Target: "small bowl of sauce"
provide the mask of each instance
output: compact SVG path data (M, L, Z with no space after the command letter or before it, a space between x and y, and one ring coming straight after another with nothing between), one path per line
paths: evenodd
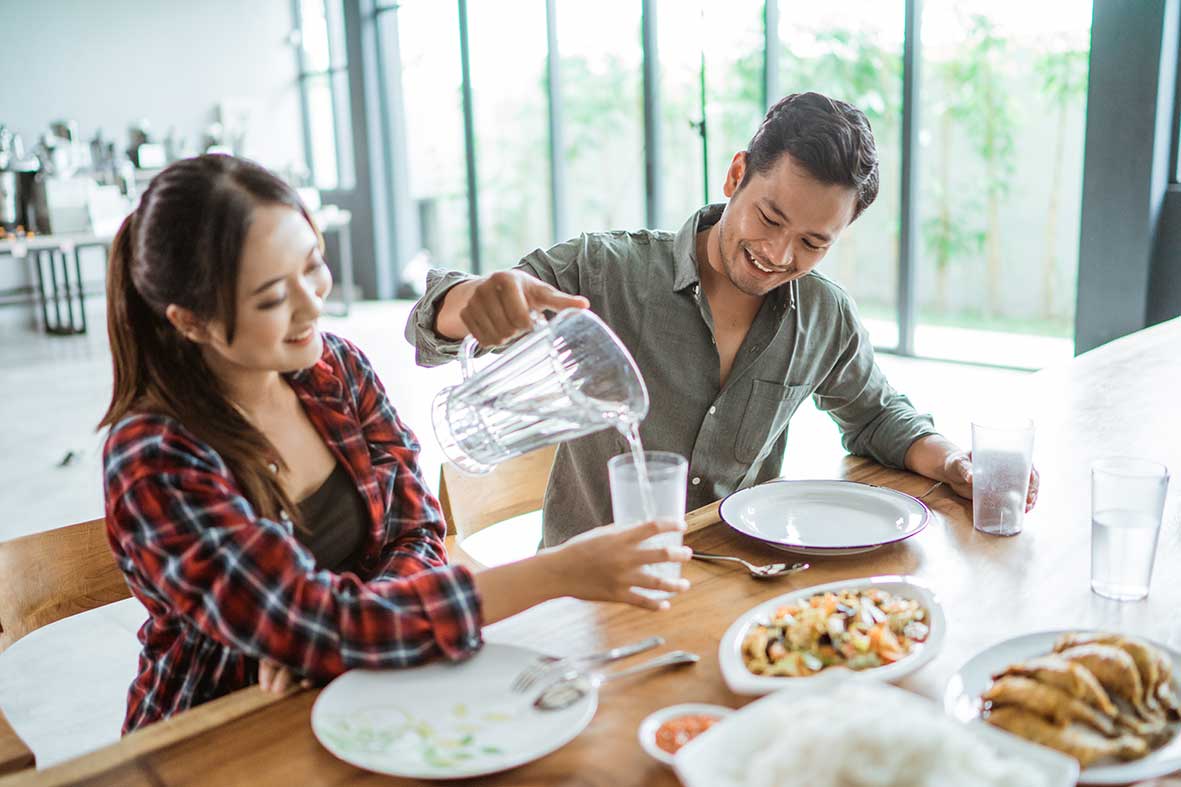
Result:
M703 733L733 710L722 706L699 703L685 703L666 707L652 713L643 720L638 729L638 739L643 749L652 757L666 764L672 764L675 753L694 738Z

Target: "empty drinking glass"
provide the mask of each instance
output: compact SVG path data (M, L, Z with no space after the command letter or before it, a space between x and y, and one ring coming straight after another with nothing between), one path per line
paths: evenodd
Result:
M1099 595L1121 601L1144 599L1148 593L1169 478L1167 467L1158 463L1141 459L1116 457L1096 460L1092 465L1092 516L1091 589Z
M685 458L675 453L655 451L638 451L619 455L609 460L608 467L614 524L628 525L646 521L684 521L688 465ZM646 547L682 545L682 533L678 531L657 535L641 543ZM679 578L681 569L681 563L662 563L648 565L646 571L663 577ZM672 595L664 591L637 589L637 591L654 598L666 598Z
M1032 420L1024 419L1009 423L991 424L972 423L973 524L976 530L992 535L1012 536L1021 533L1032 462L1034 427Z

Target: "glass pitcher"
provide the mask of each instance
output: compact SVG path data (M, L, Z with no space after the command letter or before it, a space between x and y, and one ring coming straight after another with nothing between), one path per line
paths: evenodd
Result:
M539 315L533 315L535 328L508 348L497 360L478 372L472 370L477 342L469 335L458 352L465 381L442 390L433 400L432 417L435 433L447 458L467 473L485 474L500 462L550 444L562 442L606 428L626 429L646 417L649 406L648 392L633 357L602 320L586 309L565 309L547 321Z

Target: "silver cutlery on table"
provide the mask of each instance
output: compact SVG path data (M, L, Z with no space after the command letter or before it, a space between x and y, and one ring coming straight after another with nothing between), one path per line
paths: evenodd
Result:
M670 652L632 667L612 672L584 672L574 669L568 671L544 689L533 702L534 707L543 710L560 710L574 703L592 689L608 682L649 670L670 666L695 663L699 660L699 656L690 652L680 650Z
M782 563L775 563L764 565L754 565L743 559L737 557L705 553L694 551L692 557L697 559L709 561L732 561L742 564L749 572L751 576L757 579L766 579L778 577L800 572L809 568L810 564L801 562L792 564Z
M646 651L664 644L665 640L662 636L654 636L636 642L612 648L608 650L584 656L559 657L546 655L540 656L516 676L511 685L512 691L518 693L528 691L539 679L559 669L569 670L576 664L587 665L602 664L621 659Z

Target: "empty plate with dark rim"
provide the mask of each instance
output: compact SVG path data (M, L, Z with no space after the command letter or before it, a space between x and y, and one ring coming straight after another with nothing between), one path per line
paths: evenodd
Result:
M848 481L830 480L776 480L732 493L723 500L719 509L719 517L734 530L785 551L816 556L837 556L864 553L911 537L925 528L931 517L928 507L920 500L892 489Z

